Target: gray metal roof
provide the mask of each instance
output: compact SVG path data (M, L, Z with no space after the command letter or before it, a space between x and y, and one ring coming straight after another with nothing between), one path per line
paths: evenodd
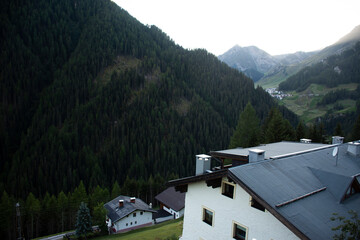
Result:
M127 216L133 212L137 210L152 212L157 212L155 211L149 207L150 206L141 200L141 199L137 198L135 199L135 203L131 203L130 201L130 197L121 195L116 198L112 200L105 204L104 205L108 212L108 217L112 220L110 221L115 222ZM123 207L119 207L119 200L124 200L124 202Z
M250 155L249 154L249 150L253 150L256 149L265 151L265 159L267 159L278 156L286 154L292 154L296 152L300 152L305 151L312 149L320 148L328 146L330 146L326 144L314 143L309 143L291 142L284 141L280 142L274 143L260 145L260 146L249 148L239 148L223 150L218 151L214 151L215 153L226 154L246 156Z
M329 220L334 212L342 216L348 216L348 210L360 211L360 194L356 194L345 200L341 201L350 184L354 178L358 178L360 171L360 158L347 153L347 144L343 144L339 146L338 161L331 155L335 146L329 146L318 150L300 154L243 165L229 169L232 176L235 176L235 181L244 185L269 205L278 213L310 239L332 239L334 233L331 228L339 225L339 222ZM294 150L293 146L285 142L281 142L285 145ZM278 149L271 152L275 155L282 155L277 153Z
M185 192L181 193L182 192L175 191L175 187L170 187L168 188L156 196L155 199L156 199L160 202L176 211L179 211L185 207Z

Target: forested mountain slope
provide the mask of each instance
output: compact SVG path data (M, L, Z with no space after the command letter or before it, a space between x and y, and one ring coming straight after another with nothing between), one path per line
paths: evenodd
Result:
M1 181L0 188L15 196L24 198L30 192L42 197L46 192L55 193L71 191L83 180L87 188L93 188L97 185L111 187L116 179L121 184L127 177L147 180L150 176L158 173L165 177L173 173L183 176L193 174L194 155L209 150L226 148L240 112L250 100L261 120L265 118L271 107L275 105L271 97L260 88L255 89L252 81L236 70L232 69L204 50L187 51L178 46L156 27L144 26L113 2L106 0L62 1L28 0L24 1L5 1L0 2L1 49L0 68L0 119ZM280 108L285 116L295 125L296 116L284 108Z
M279 85L279 90L289 91L290 90L302 91L306 89L311 83L321 84L325 85L329 87L335 87L341 84L354 83L360 83L360 41L355 46L345 51L340 54L333 55L312 66L306 67L300 71L296 74L290 77Z
M328 132L335 128L340 122L345 134L351 132L354 124L359 113L360 99L360 41L352 47L338 54L333 55L316 64L304 68L294 75L290 77L279 85L279 89L283 91L295 91L302 95L306 95L309 99L310 93L314 99L309 108L317 109L319 113L320 110L327 109L322 117L325 127ZM323 89L315 94L311 89Z

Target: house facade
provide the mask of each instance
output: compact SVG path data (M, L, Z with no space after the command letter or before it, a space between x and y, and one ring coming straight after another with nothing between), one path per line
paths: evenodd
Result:
M124 232L147 226L153 225L152 215L155 211L148 205L140 199L132 197L124 196L118 196L118 197L105 204L104 206L107 210L108 213L106 222L108 226L110 233L117 233Z
M195 182L188 185L188 189L186 193L186 204L182 240L198 239L202 239L206 240L211 239L298 239L296 235L287 228L271 214L267 211L260 210L251 206L251 196L238 185L233 182L229 181L227 177L223 177L221 181L222 186L215 188L207 186L206 181ZM231 185L232 191L231 191L227 185Z
M168 182L170 186L175 186L176 191L186 192L184 222L182 240L193 239L200 239L205 240L216 239L332 239L335 233L332 229L340 224L330 220L336 212L341 216L349 217L349 210L360 211L360 143L354 142L345 144L325 145L316 145L305 143L288 144L283 142L255 149L237 149L214 152L211 156L223 163L221 157L235 160L235 166L226 166L222 164L220 168L213 168L195 176L180 179ZM246 157L245 150L249 151Z
M177 219L183 216L184 215L185 201L185 193L182 193L178 191L176 191L174 187L170 187L165 190L156 196L155 197L156 200L159 201L160 205L160 209L161 209L169 213L169 214L173 217L168 219Z

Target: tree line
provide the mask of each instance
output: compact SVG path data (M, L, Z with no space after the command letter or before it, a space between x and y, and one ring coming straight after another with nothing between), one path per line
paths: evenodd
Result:
M250 102L249 102L241 113L235 130L230 140L229 148L243 147L244 148L256 146L260 144L277 142L282 141L299 141L304 138L310 139L314 142L319 143L326 143L328 144L332 142L331 136L340 136L345 137L344 142L356 140L360 140L360 115L359 113L357 119L353 125L352 130L346 137L339 121L336 126L330 134L326 133L323 123L313 123L306 126L301 120L295 128L290 124L288 120L283 117L281 113L276 107L272 108L264 122L260 125L260 120Z
M165 185L166 180L159 175L151 176L147 180L141 179L137 180L127 178L124 183L120 184L116 181L111 188L97 186L88 191L82 181L80 183L73 192L65 193L62 191L56 195L47 193L42 197L36 197L31 191L25 199L18 199L4 191L1 196L0 201L0 233L3 239L12 239L19 238L19 227L21 227L21 235L26 239L30 239L38 237L71 230L74 230L77 223L76 218L76 214L81 203L86 203L90 210L93 225L98 225L102 231L106 233L105 219L106 211L103 205L107 202L121 195L136 197L141 199L147 203L153 203L153 207L157 205L155 196L163 190ZM19 217L17 214L16 203L19 203ZM178 176L171 176L175 178Z

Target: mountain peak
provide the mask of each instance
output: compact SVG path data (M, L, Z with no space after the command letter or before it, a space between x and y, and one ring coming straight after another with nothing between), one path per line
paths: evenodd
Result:
M245 73L249 72L253 73L248 77L252 77L255 82L258 79L254 79L254 74L261 76L277 64L276 60L269 54L263 50L262 50L255 46L242 47L238 45L236 45L227 51L227 52L217 57L222 61L226 63L230 66L239 70Z

